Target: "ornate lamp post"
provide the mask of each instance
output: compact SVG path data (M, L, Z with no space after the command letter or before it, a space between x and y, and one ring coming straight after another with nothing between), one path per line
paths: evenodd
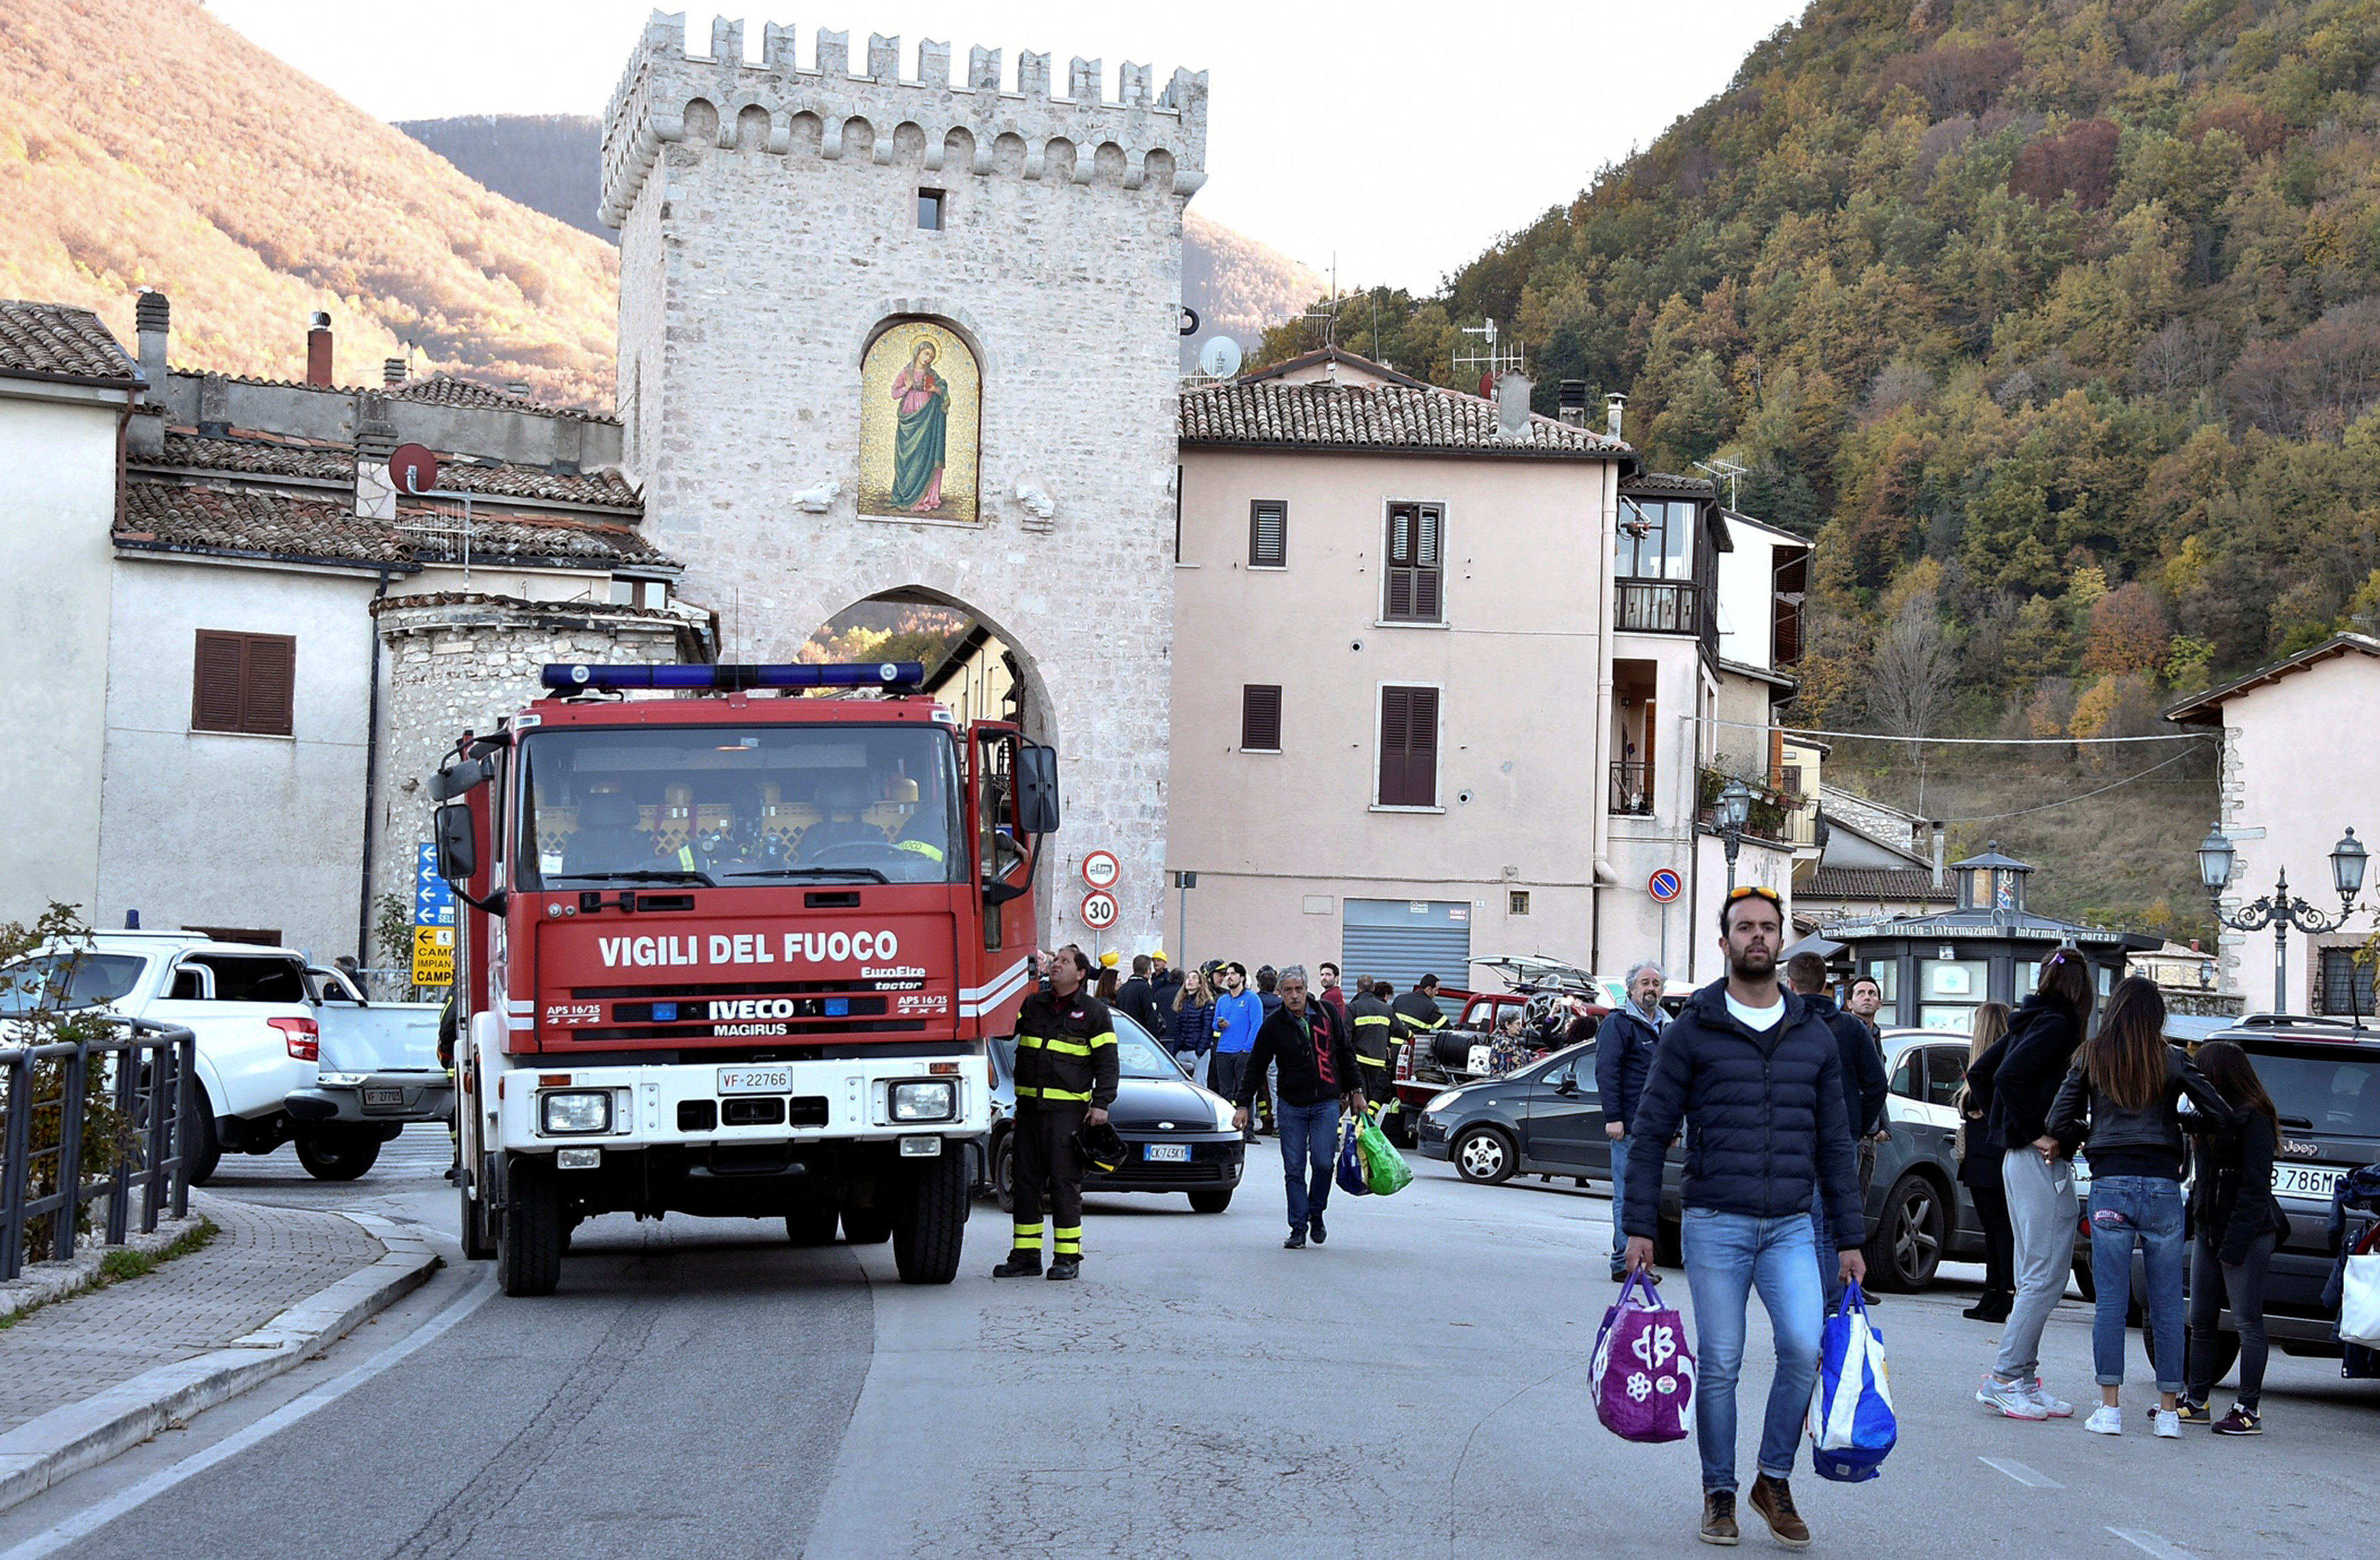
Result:
M2368 853L2350 827L2329 855L2335 887L2342 905L2337 916L2327 916L2289 893L2285 869L2277 873L2275 892L2244 906L2236 917L2223 915L2219 897L2230 883L2236 859L2235 848L2216 824L2196 850L2201 875L2220 925L2246 932L2270 926L2275 935L2276 956L2273 1012L2286 1012L2287 932L2292 927L2310 935L2334 931L2352 914L2364 880Z
M1728 870L1728 890L1731 893L1736 884L1736 872L1742 835L1748 822L1752 793L1740 778L1730 777L1718 795L1716 820L1723 839Z

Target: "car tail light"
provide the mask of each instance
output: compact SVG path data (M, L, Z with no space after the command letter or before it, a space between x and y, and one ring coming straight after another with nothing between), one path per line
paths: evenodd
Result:
M300 1018L273 1018L266 1020L271 1026L283 1032L287 1053L294 1060L319 1061L319 1030L315 1020Z

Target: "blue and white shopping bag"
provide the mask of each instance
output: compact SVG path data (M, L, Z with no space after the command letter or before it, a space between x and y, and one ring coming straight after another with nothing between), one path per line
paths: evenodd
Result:
M1852 1483L1875 1479L1897 1439L1897 1423L1889 1394L1889 1373L1882 1338L1873 1324L1859 1286L1851 1284L1836 1314L1826 1321L1822 1333L1819 1370L1809 1416L1814 1469L1821 1478Z

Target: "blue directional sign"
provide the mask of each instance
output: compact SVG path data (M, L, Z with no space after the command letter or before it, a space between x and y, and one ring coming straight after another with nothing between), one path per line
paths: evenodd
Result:
M418 927L452 927L455 923L455 903L451 886L438 875L435 844L419 844L414 896L414 924Z

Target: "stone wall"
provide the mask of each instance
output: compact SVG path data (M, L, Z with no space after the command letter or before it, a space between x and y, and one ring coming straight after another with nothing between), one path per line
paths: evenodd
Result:
M385 893L410 899L418 846L431 839L432 801L427 783L466 729L484 735L542 695L540 674L547 663L664 664L705 658L692 623L678 614L588 603L540 603L498 596L456 594L386 598L373 609L383 648L377 823L372 876L374 911Z
M1157 98L1147 67L1126 64L1108 102L1098 62L1075 62L1067 99L1052 98L1048 55L1024 55L1008 92L999 54L976 50L963 87L951 82L948 47L923 44L915 79L903 78L897 40L871 39L858 76L844 35L821 32L810 67L797 66L790 30L770 28L761 66L744 66L741 26L719 23L708 58L686 53L679 22L655 18L606 116L604 215L623 231L619 391L632 478L643 486L653 539L687 564L681 590L722 615L724 660L786 660L820 623L856 600L895 591L966 609L1017 652L1030 728L1060 750L1068 818L1057 855L1106 847L1121 857L1123 918L1102 939L1110 945L1152 943L1163 933L1182 207L1203 178L1206 79L1181 71ZM857 510L862 355L875 335L904 318L941 323L971 346L982 372L980 522L862 518ZM1055 887L1055 934L1091 940L1074 920L1080 885ZM919 189L946 192L941 229L917 225Z

